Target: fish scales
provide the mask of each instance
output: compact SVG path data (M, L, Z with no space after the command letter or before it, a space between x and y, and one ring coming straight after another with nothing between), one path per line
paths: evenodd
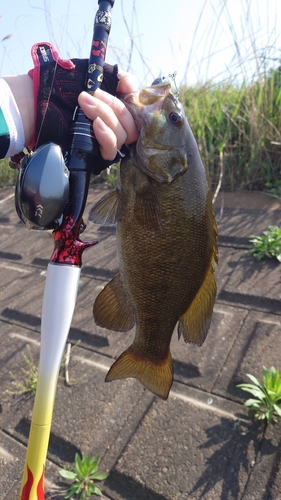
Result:
M135 377L147 388L160 397L166 400L173 380L173 372L170 345L172 335L177 324L179 336L183 335L185 341L200 345L204 342L212 314L216 291L214 266L217 261L217 234L208 175L202 163L197 146L181 106L170 90L170 86L166 84L145 89L145 100L141 93L128 95L123 100L132 113L140 130L140 137L137 143L130 148L130 157L122 159L120 167L119 186L116 190L104 196L91 210L89 219L97 223L117 223L117 244L119 260L119 270L115 277L98 296L94 305L94 317L98 325L114 330L125 331L136 324L135 341L117 360L108 372L106 380L110 381L118 378Z
M118 252L120 256L120 271L123 277L124 286L134 305L136 320L136 336L141 346L144 336L138 332L147 332L146 341L150 355L154 357L153 347L156 343L155 356L160 357L161 348L170 348L165 336L170 340L171 330L179 318L186 310L193 298L206 273L209 263L201 259L202 251L207 243L207 229L204 220L204 211L201 215L201 222L197 216L186 218L186 209L184 199L180 194L184 189L184 184L189 181L186 175L175 180L173 189L168 185L159 185L155 187L162 210L162 223L157 231L146 229L141 221L137 222L133 211L126 212L126 216L117 225ZM123 196L129 199L133 192L129 170L136 168L131 164L124 162L121 167L121 183L122 187L120 199L121 206Z

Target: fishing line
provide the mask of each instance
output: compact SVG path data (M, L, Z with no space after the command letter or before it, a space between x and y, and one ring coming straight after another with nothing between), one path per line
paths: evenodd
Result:
M37 137L35 148L36 150L39 141L43 126L44 122L47 112L51 97L52 90L54 85L55 76L58 64L58 60L56 60L55 64L54 71L48 96L45 108ZM68 0L67 4L66 13L62 27L61 37L60 40L58 48L58 53L60 53L65 32L66 28L67 21L69 16L71 0Z

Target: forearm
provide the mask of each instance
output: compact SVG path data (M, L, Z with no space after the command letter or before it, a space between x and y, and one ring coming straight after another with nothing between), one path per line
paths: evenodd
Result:
M34 104L33 81L27 73L26 75L8 76L2 77L8 84L12 92L19 110L22 119L24 131L25 139L25 146L29 145L31 141L34 134L35 118L34 113Z

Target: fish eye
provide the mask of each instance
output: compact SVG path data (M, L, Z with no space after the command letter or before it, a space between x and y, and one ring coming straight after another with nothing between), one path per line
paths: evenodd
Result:
M180 125L182 122L182 117L179 113L173 112L171 112L169 116L169 118L172 124L176 125Z

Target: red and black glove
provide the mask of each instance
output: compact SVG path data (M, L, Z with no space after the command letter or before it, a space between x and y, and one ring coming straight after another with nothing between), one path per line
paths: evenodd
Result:
M33 80L34 84L34 88L35 122L36 126L35 135L32 142L29 146L30 151L45 143L52 142L58 144L64 153L70 148L70 129L79 94L85 89L85 81L88 68L88 59L74 59L64 60L60 58L58 53L52 44L46 42L34 44L31 52L34 64L34 69L30 70L29 74ZM104 77L100 88L115 96L118 82L118 67L104 64ZM102 157L97 147L97 155L94 161L94 168L93 173L97 175L115 161L106 161Z

